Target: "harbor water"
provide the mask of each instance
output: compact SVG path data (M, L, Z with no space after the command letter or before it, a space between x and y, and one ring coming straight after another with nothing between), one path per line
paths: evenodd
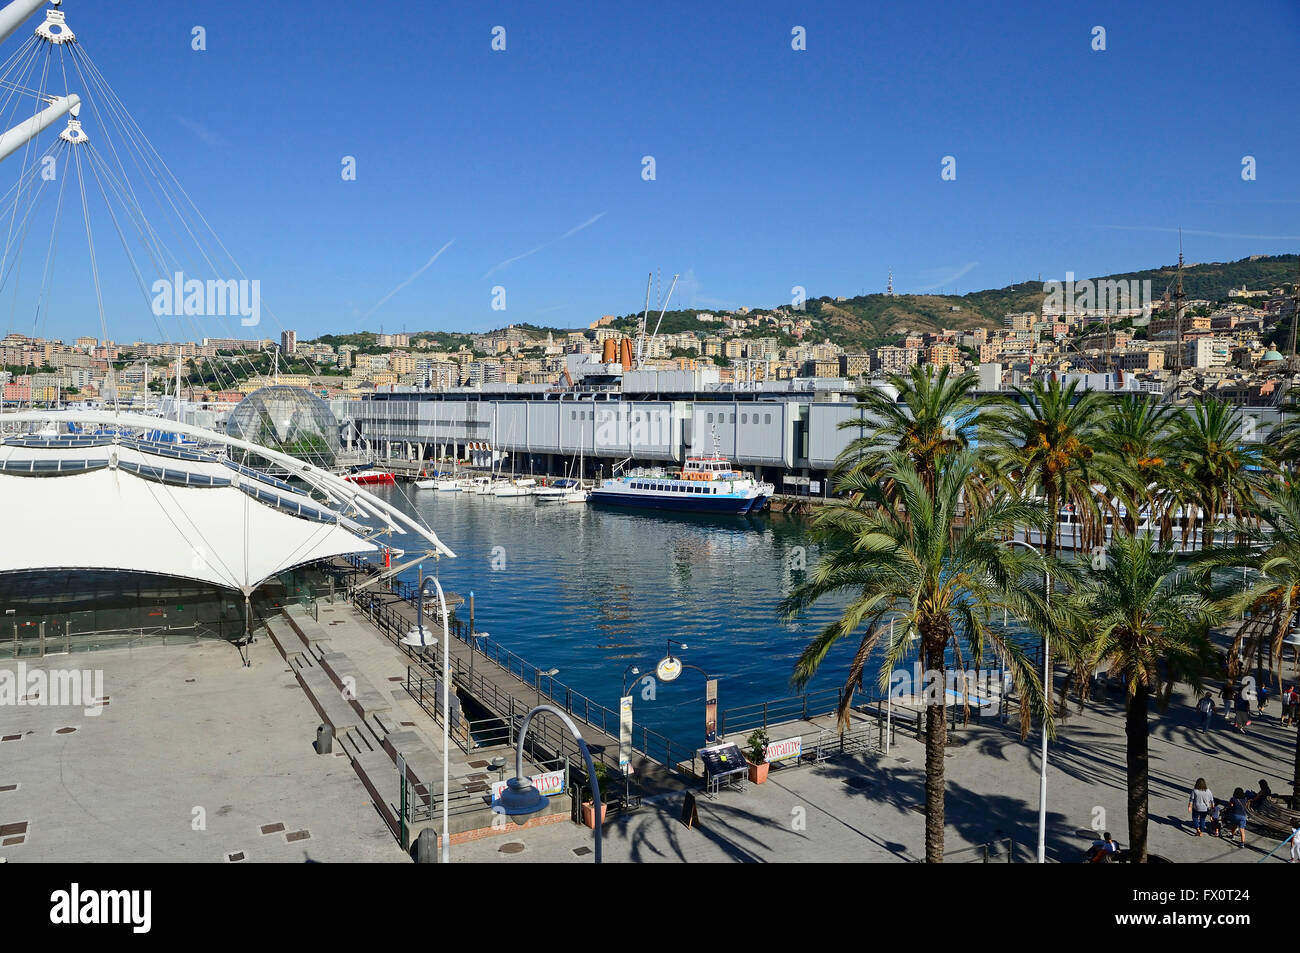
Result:
M673 639L689 646L672 652L719 681L719 711L789 696L793 665L809 639L835 616L835 604L824 604L792 623L779 617L778 603L815 563L819 551L805 519L781 515L719 517L606 508L576 504L538 505L530 498L498 498L399 486L374 488L378 494L424 519L458 556L425 563L422 571L437 574L444 588L476 601L476 629L544 670L559 669L553 678L616 712L627 667L637 665L642 675L628 677L637 723L686 744L703 743L705 677L690 667L675 682L657 685L647 679ZM809 689L832 688L841 684L855 646L846 643L835 648ZM415 585L414 568L400 578Z

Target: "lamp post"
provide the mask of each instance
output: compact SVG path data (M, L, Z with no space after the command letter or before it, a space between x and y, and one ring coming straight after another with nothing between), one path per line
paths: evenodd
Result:
M1037 851L1037 862L1045 864L1045 845L1047 788L1048 740L1046 716L1043 720L1040 755L1039 816ZM1046 702L1045 713L1050 704L1052 688L1049 651L1050 647L1049 634L1046 628L1042 634L1043 642L1043 684ZM1050 571L1044 567L1044 587L1045 605L1050 611L1051 578ZM1042 558L1044 554L1039 548L1024 540L1012 539L1007 541L1007 545L1022 545Z
M549 799L537 790L524 772L524 746L526 734L532 718L537 714L545 712L557 716L573 735L584 759L592 786L594 815L594 863L602 863L602 803L594 763L586 743L576 725L565 712L551 705L539 705L529 711L524 718L518 735L516 749L516 777L509 779L493 810L511 817L524 817L540 812L546 805Z
M704 676L706 684L706 745L716 739L710 737L709 728L716 723L709 720L716 711L716 696L710 697L710 692L715 689L714 680L703 668L692 664L684 663L677 657L672 654L672 644L678 644L682 650L690 648L685 643L674 639L668 639L665 656L656 666L655 673L659 680L666 682L675 681L686 668L698 671Z
M628 690L628 678L630 675L634 676L640 674L640 668L633 663L625 669L623 684L622 696L626 698Z
M424 650L428 645L423 620L423 599L427 587L431 582L436 589L440 605L443 631L443 664L442 668L443 694L442 702L443 742L442 760L443 764L443 779L442 790L443 810L441 863L450 863L449 830L449 805L448 801L450 745L449 727L450 667L450 638L448 626L448 615L444 592L436 576L422 579L417 595L417 627L401 639L404 644Z
M561 671L554 667L548 670L537 672L536 688L538 705L541 703L541 681L543 677L549 678L551 687L550 695L553 695L553 677Z

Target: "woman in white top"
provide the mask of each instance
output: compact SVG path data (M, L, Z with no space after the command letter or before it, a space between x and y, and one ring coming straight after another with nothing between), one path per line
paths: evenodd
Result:
M1203 835L1207 816L1214 806L1214 797L1204 778L1198 778L1189 797L1189 811L1192 816L1194 829L1198 838Z

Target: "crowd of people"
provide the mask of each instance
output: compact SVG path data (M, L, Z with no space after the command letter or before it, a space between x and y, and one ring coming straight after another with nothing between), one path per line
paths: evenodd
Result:
M1263 715L1273 693L1265 686L1260 686L1257 691L1227 683L1220 693L1225 718L1229 717L1228 726L1243 735L1253 722L1252 713L1252 699L1256 705L1253 715ZM1282 709L1279 723L1283 727L1300 724L1300 683L1284 687L1280 697ZM1208 730L1213 726L1214 716L1219 709L1211 692L1205 692L1197 703L1201 730Z

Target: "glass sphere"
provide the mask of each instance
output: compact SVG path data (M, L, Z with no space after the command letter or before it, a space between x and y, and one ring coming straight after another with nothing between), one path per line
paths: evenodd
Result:
M231 412L226 425L228 435L288 454L314 465L327 468L334 467L340 448L340 424L325 401L303 388L284 385L276 385L260 389L246 396Z

